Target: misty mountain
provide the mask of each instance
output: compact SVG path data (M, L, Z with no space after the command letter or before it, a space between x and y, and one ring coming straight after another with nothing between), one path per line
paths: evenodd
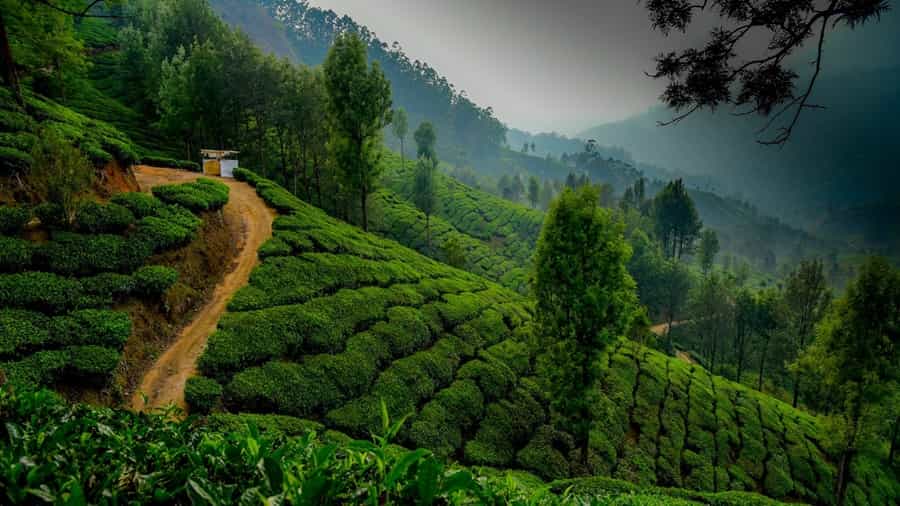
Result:
M819 82L812 103L825 105L827 109L805 111L791 141L782 148L759 145L756 141L759 122L735 117L727 111L697 114L676 125L661 128L656 122L672 118L672 112L660 106L624 121L598 126L582 133L579 137L596 139L600 144L619 145L632 153L637 160L693 174L711 176L717 183L719 191L750 199L766 211L809 226L818 223L826 212L895 199L900 173L884 169L895 165L900 155L900 131L896 119L900 106L900 67L840 73Z

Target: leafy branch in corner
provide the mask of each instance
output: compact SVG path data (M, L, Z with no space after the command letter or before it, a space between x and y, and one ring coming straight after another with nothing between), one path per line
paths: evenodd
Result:
M677 123L701 109L713 110L723 105L734 106L736 116L757 114L769 119L756 134L761 135L777 127L774 133L757 141L765 145L783 145L789 140L804 110L824 108L809 101L822 69L824 41L828 34L840 27L855 28L872 20L878 21L891 7L889 0L704 0L698 3L687 0L647 0L646 4L654 28L667 35L674 29L685 33L698 13L711 12L718 14L722 24L711 31L709 38L703 47L660 54L656 59L656 69L649 77L667 79L668 83L661 97L662 101L677 112L675 117L659 124L665 126ZM787 58L810 41L814 41L813 73L802 84L799 74L790 68ZM743 41L765 37L768 41L762 54L748 59L739 56L738 46Z

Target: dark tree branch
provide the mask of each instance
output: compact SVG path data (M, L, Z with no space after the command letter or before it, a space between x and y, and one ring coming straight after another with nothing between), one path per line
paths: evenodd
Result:
M814 88L821 71L823 52L823 47L828 20L827 14L822 20L822 24L817 47L817 53L815 61L815 71L809 82L805 93L800 97L799 104L796 108L795 112L789 125L781 129L779 134L774 139L767 141L757 141L761 144L766 145L784 145L790 137L804 109L809 108L821 108L821 106L807 106L808 101Z
M757 132L758 136L777 125L780 118L790 113L790 121L772 138L757 141L765 145L782 145L790 139L804 110L824 108L809 102L822 69L824 40L827 31L840 25L852 28L878 18L890 8L890 0L840 0L816 1L754 0L645 0L654 26L666 35L674 28L684 32L692 21L695 11L716 11L723 20L722 27L713 30L704 46L657 56L655 72L645 72L651 78L665 78L669 81L661 100L677 112L684 111L668 121L658 122L662 126L675 124L701 109L714 109L723 105L734 106L733 116L748 116L755 113L768 118L765 126ZM788 58L814 36L817 40L814 73L804 84L802 93L798 95L794 91L801 77L788 66ZM764 54L737 62L739 42L761 32L768 33L769 41Z
M89 12L92 8L103 0L92 0L82 11L74 11L54 4L48 0L31 0L34 2L45 6L58 12L73 16L78 19L85 18L95 18L120 19L125 16L110 14L90 14Z

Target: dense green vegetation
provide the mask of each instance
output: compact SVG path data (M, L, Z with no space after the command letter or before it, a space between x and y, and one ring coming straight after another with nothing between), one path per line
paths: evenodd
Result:
M578 459L572 436L563 431L547 409L548 393L540 386L537 366L538 349L531 340L531 304L513 293L420 256L392 242L378 239L330 218L270 182L246 172L240 172L279 213L273 239L260 252L264 259L248 286L237 295L200 362L203 373L223 386L222 402L230 410L285 414L314 420L359 438L379 428L378 404L383 399L392 418L412 414L397 442L472 464L525 469L549 480L572 476ZM625 340L615 340L599 360L601 393L594 404L589 463L591 474L615 477L645 486L657 485L709 491L746 490L782 499L832 503L836 456L831 451L820 420L760 393L710 374L705 370ZM900 494L893 473L871 456L857 458L848 492L854 504L880 504ZM203 392L216 390L208 381Z
M727 506L776 506L780 503L753 495L732 493L708 494L675 489L636 489L633 485L615 480L587 479L545 484L530 474L453 466L423 450L409 451L389 443L401 424L385 420L376 437L355 441L342 434L323 430L320 425L286 417L259 415L216 415L205 420L193 418L179 422L161 414L148 415L68 404L50 392L16 393L3 388L0 392L0 415L5 420L0 441L0 461L4 470L0 477L4 504L32 504L38 501L71 504L96 504L110 501L134 504L182 503L209 504L262 504L281 501L291 504L388 503L443 504L582 504L586 501L603 506L644 506L717 504Z
M203 197L213 198L219 207L227 201L228 187L208 180L204 182L175 185L160 192L170 198L171 205L147 194L121 193L105 204L90 200L79 202L73 224L59 218L60 208L51 202L32 207L0 207L4 225L0 242L5 246L0 263L0 359L0 368L11 383L21 386L51 386L65 380L81 381L86 385L103 386L119 362L119 355L133 328L127 313L112 310L113 306L134 298L157 299L178 280L178 272L169 267L145 265L154 254L184 245L191 240L202 220L175 202L204 204L197 211L212 208ZM25 239L25 226L33 214L40 220L40 228L49 233L49 241L37 243ZM194 200L184 200L185 195L193 196Z

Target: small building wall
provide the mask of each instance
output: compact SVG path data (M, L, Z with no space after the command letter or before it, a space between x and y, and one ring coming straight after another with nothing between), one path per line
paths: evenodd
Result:
M238 160L228 159L223 159L220 163L220 176L226 178L234 178L234 171L238 166Z
M203 161L203 171L204 175L213 176L221 176L221 164L219 160L212 159L208 159Z

